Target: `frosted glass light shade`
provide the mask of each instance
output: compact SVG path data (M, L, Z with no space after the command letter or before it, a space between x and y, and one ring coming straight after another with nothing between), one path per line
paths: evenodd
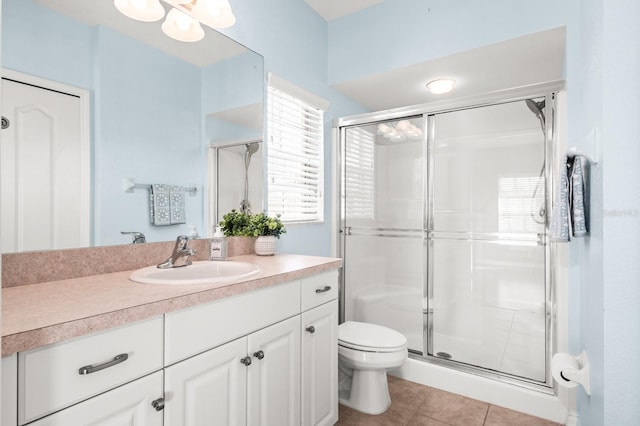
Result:
M159 21L165 14L165 10L158 0L114 0L115 7L123 14L128 17L139 21L148 22Z
M180 10L185 11L200 22L213 28L218 29L231 27L235 24L236 20L228 0L197 0L189 2L185 2L185 0L166 0L167 2Z
M163 33L176 40L186 42L195 42L201 40L204 36L204 32L199 22L182 12L174 8L168 14L162 26Z
M436 79L438 80L433 80L427 83L427 87L432 94L442 94L450 92L454 88L455 84L455 80L451 79Z

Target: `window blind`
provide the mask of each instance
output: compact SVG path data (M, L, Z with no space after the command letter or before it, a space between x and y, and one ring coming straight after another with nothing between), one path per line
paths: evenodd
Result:
M280 214L283 222L298 222L323 221L324 149L324 111L272 86L269 86L267 111L269 141L267 153L268 203L268 211L270 215Z
M363 219L374 220L374 203L375 197L374 166L375 154L374 147L375 135L359 127L347 129L347 140L345 146L345 160L347 171L345 178L345 189L347 194L346 213L348 219Z

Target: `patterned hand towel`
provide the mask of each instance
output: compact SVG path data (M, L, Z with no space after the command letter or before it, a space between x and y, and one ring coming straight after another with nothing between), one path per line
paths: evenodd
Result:
M582 237L588 234L587 206L586 193L586 182L582 156L577 155L570 158L570 185L571 191L570 202L571 224L574 237Z
M182 224L186 223L185 206L185 192L183 187L179 186L170 186L170 203L171 207L170 216L170 224Z
M160 226L169 225L171 224L170 217L170 191L168 185L160 184L152 184L149 189L150 193L150 217L152 225Z
M567 157L561 163L558 182L558 186L554 192L554 208L552 213L550 229L550 237L552 241L559 242L568 242L570 238L569 198L569 189L568 170Z

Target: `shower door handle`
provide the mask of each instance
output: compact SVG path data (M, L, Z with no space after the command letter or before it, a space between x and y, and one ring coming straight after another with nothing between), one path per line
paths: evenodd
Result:
M352 227L348 226L346 226L342 231L342 233L346 236L350 236L352 233Z

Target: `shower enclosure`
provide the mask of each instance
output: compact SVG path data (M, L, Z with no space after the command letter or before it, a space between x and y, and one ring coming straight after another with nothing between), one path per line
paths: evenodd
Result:
M339 251L344 260L342 306L343 319L377 323L398 330L407 336L410 357L542 390L550 390L549 364L555 337L553 314L554 299L553 254L547 235L550 207L551 167L545 166L552 163L554 92L548 92L473 106L410 110L405 116L395 112L377 113L339 121L338 126L341 170Z
M211 174L210 179L213 183L210 208L212 225L220 222L223 216L233 209L244 213L259 212L263 210L263 177L262 154L262 140L250 140L243 142L210 147L209 169Z

